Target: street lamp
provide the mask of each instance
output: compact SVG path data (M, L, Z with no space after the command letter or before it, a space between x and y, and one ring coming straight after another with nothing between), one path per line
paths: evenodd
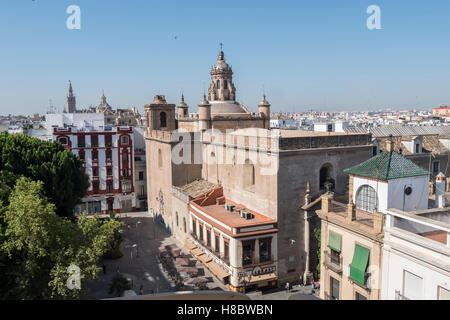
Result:
M137 251L137 244L132 244L134 245L126 245L125 248L131 248L130 253L130 265L132 262L132 248L136 248Z

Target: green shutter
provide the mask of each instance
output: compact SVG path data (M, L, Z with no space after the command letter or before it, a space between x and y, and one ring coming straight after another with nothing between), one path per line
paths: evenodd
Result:
M329 234L328 247L337 252L338 253L342 252L341 251L341 236L336 234L332 232L329 232Z
M350 278L355 281L365 286L365 273L368 263L370 251L369 249L356 244L353 259L350 268Z

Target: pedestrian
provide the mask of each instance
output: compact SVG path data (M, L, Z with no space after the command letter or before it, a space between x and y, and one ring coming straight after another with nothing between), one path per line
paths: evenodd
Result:
M303 282L303 275L300 275L300 287L303 287L304 283Z
M143 289L143 285L141 285L140 288L139 294L142 295L143 295L144 290Z
M314 279L312 279L312 293L314 293L315 285Z
M290 285L288 281L285 286L286 291L288 294L290 287Z

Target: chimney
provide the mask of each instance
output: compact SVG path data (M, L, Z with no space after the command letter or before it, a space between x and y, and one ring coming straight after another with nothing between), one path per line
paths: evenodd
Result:
M388 140L386 140L386 151L390 152L393 151L394 144L392 140L392 135L390 135Z
M444 208L445 206L445 197L444 197L446 185L446 179L445 175L441 172L436 176L436 183L435 202L435 207L438 208Z
M384 223L385 219L385 215L384 214L379 212L375 212L373 215L373 228L376 233L382 233L383 231Z

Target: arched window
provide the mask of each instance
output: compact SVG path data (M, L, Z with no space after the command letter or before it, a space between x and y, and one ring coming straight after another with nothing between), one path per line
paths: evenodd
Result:
M220 89L220 80L217 80L217 89Z
M356 197L356 205L357 209L358 209L369 212L376 212L378 208L378 201L376 191L371 186L367 185L363 185L358 189Z
M228 85L227 80L224 80L224 89L227 89Z
M319 189L321 190L325 190L328 185L330 191L333 191L335 187L335 182L333 178L332 180L332 170L333 168L331 164L327 163L322 166L319 173Z
M167 116L165 112L161 112L160 115L160 127L162 128L167 127Z
M186 219L187 218L183 217L183 227L185 234L186 232Z
M178 213L177 211L176 213L176 222L177 228L179 226Z

